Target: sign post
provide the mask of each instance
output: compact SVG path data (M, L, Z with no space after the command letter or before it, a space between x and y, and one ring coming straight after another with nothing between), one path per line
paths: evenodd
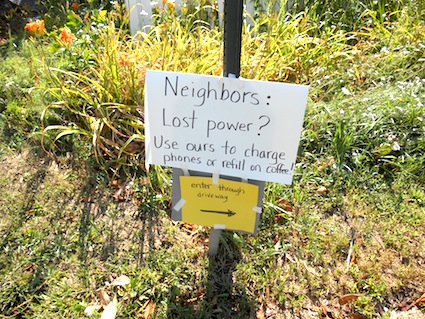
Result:
M224 72L224 76L227 77L231 74L238 78L240 74L241 39L242 33L243 2L242 0L224 0Z
M228 77L231 75L237 78L240 76L240 67L241 45L242 26L243 8L243 0L224 0L224 51L223 76ZM209 252L209 256L216 256L218 251L219 242L221 230L212 227L210 231Z

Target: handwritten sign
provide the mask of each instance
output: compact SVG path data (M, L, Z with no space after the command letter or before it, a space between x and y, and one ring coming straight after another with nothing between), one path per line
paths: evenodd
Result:
M191 223L204 226L217 227L221 227L224 229L242 231L249 233L255 233L257 224L259 219L258 216L261 209L258 206L259 187L256 185L223 179L219 179L217 184L213 183L211 177L191 176L180 176L180 186L181 198L177 203L183 201L181 208L181 218L176 218L187 223Z
M160 71L148 71L146 76L145 97L145 130L146 164L156 164L257 180L291 184L308 92L308 86L281 83L191 74Z

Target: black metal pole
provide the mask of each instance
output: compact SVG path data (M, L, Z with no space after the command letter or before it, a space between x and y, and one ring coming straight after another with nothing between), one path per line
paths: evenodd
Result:
M226 77L233 73L238 78L240 74L240 65L242 28L243 0L224 0L224 71L223 73Z
M224 59L223 63L224 67L223 73L226 78L230 73L238 77L240 76L240 69L242 26L243 0L224 0ZM210 233L209 250L209 256L217 256L221 230L217 229L211 229Z

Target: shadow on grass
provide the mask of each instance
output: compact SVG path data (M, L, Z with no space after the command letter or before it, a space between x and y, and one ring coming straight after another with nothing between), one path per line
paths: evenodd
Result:
M35 297L27 298L28 295L34 296L42 293L46 280L44 272L45 262L38 258L34 258L23 266L20 265L9 272L4 272L12 263L11 256L13 256L13 252L22 248L28 246L27 238L22 238L19 234L29 220L39 214L36 204L36 195L45 178L48 164L44 163L28 176L27 178L16 176L20 180L13 180L20 185L16 192L21 192L12 199L18 198L17 203L8 207L2 207L2 218L12 220L7 228L0 231L0 249L2 252L0 256L0 268L4 276L0 282L0 309L3 315L8 316L12 316L19 315L28 311L28 305ZM6 163L6 170L13 171L14 169L13 163ZM24 273L19 284L13 279ZM11 181L8 187L15 191ZM9 298L1 298L7 294ZM2 189L2 193L8 192ZM10 219L9 215L13 215ZM2 171L3 174L7 172Z
M147 254L155 250L157 242L161 236L160 210L167 209L155 200L157 194L149 188L131 194L121 200L117 198L125 194L127 187L131 188L128 182L121 185L114 191L109 187L105 189L96 184L94 176L91 176L81 191L80 200L83 204L79 222L79 245L80 253L79 257L82 262L87 261L87 251L90 245L96 244L99 253L98 257L102 262L113 259L118 262L117 255L128 249L132 249L134 260L140 267L143 263ZM101 238L93 239L93 233L100 233ZM130 198L134 199L139 205L132 204Z
M87 252L91 241L90 234L90 230L93 226L96 215L103 214L106 210L106 206L98 203L90 196L96 189L96 185L90 183L91 177L86 184L82 189L80 196L80 200L83 204L79 222L79 229L78 233L79 237L78 241L79 245L79 258L84 264L87 260L88 256ZM104 261L108 257L102 252L102 258ZM113 240L109 240L111 246L112 245L114 245L110 242ZM113 246L109 250L112 248L113 250Z
M7 198L2 211L2 221L8 226L0 230L0 260L8 262L0 264L0 268L4 276L0 283L0 310L3 314L19 318L23 314L31 315L31 307L39 302L41 296L49 285L50 277L49 268L60 263L67 252L66 227L63 226L69 219L65 212L67 207L75 207L74 193L63 192L62 187L50 178L55 170L59 171L58 164L45 154L36 148L26 147L15 155L10 154L3 157L0 162L3 179L1 186L3 195ZM19 251L26 251L20 256ZM55 207L53 212L51 206Z
M146 254L155 250L155 239L161 238L160 229L160 221L159 212L160 208L155 202L155 193L149 189L145 190L144 197L139 205L138 210L137 219L141 221L141 225L140 230L136 233L138 245L137 259L140 267L145 261ZM165 241L161 244L167 244Z
M204 319L223 318L254 318L254 303L246 294L247 287L235 283L233 274L237 266L241 259L241 254L237 245L231 238L232 233L222 232L221 237L221 242L217 256L213 257L209 257L207 280L203 295L198 298L186 299L185 296L174 296L169 302L168 307L167 318L200 318Z

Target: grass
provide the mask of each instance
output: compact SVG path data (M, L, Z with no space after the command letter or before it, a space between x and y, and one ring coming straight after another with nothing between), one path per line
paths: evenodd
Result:
M291 17L259 14L255 27L244 31L241 75L247 78L303 83L311 86L293 185L266 184L261 222L257 237L222 231L218 257L208 258L208 228L172 222L169 217L171 190L168 172L159 169L149 172L143 171L143 85L146 68L219 75L221 71L222 33L217 29L210 30L201 20L203 13L198 7L181 18L175 18L171 12L160 11L149 34L140 34L141 41L128 39L119 8L109 14L92 6L74 12L65 2L58 10L65 15L51 20L55 11L47 11L48 30L43 36L19 42L16 48L8 42L1 52L8 52L0 63L0 186L2 190L0 228L0 318L84 318L101 318L109 301L117 298L118 318L348 318L351 313L366 318L391 318L391 311L400 312L422 295L425 282L424 228L425 102L423 28L420 9L407 6L394 8L388 19L376 14L384 9L365 11L350 27L343 16L335 26L320 23L323 13L311 8ZM75 37L72 43L58 41L64 22ZM354 293L355 298L347 304L340 304L341 296ZM423 304L415 305L416 319L423 315ZM130 282L121 286L115 282L125 274Z

